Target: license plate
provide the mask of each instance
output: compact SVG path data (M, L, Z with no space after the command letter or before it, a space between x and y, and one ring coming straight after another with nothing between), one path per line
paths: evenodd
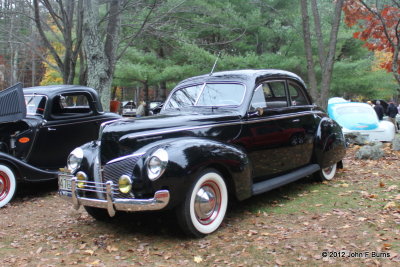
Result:
M71 191L71 180L73 177L72 175L66 174L59 174L59 188L60 190L64 190Z

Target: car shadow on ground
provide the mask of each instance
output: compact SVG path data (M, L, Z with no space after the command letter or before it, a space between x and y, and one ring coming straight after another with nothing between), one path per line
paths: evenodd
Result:
M107 232L121 236L132 236L137 234L149 237L155 236L167 239L188 239L179 227L174 211L129 213L121 213L115 218L107 222L95 221L93 227L99 227ZM282 201L289 201L287 195L295 195L305 191L315 180L311 177L306 177L290 184L262 194L250 198L241 202L235 201L231 201L229 205L226 217L221 228L234 224L239 220L245 216L249 216L249 212L256 213L258 209L267 206L273 206Z
M16 195L14 197L13 202L22 202L33 198L44 197L50 194L54 194L58 189L58 184L56 180L54 181L41 182L31 183L24 183L18 184Z

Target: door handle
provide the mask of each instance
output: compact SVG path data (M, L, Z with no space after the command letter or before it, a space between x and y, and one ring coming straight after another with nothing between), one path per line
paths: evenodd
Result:
M56 131L56 129L54 128L48 127L47 130L50 131Z
M300 122L300 119L295 119L293 120L291 121L293 122Z

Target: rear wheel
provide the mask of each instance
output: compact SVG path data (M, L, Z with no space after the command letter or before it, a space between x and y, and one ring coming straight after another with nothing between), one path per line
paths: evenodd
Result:
M317 180L324 181L329 181L333 179L336 173L337 167L337 163L334 164L326 168L324 168L317 172L316 175Z
M177 209L177 219L183 231L188 235L196 237L202 237L217 230L221 224L225 216L228 202L228 193L226 183L220 174L215 170L211 169L207 169L200 174L187 193L184 201Z
M14 173L10 168L5 165L0 164L0 207L2 207L9 203L15 194L16 188L16 177Z

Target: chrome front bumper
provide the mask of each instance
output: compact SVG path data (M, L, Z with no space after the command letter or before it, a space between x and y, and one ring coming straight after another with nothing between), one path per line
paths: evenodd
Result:
M79 190L86 191L77 187L77 178L73 177L71 180L71 191L62 189L59 189L59 195L65 199L73 203L75 209L79 209L80 205L86 206L107 209L108 213L111 217L115 215L116 211L145 211L158 210L162 209L168 205L170 197L170 194L168 190L162 190L156 191L153 198L149 199L133 199L113 198L113 182L109 181L105 183L105 193L106 199L102 199L88 198L79 196Z

